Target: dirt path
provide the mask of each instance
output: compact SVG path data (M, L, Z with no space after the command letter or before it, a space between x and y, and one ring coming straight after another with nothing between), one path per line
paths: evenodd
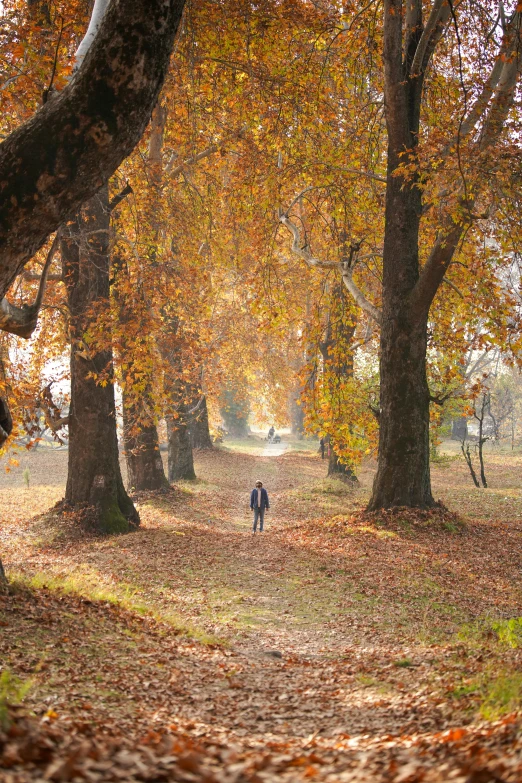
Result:
M521 664L516 647L499 647L490 624L472 626L488 617L513 617L521 604L519 531L503 523L474 523L464 530L422 529L381 530L372 526L354 527L350 516L368 491L323 479L324 467L314 454L265 455L224 452L200 456L198 472L205 480L139 499L142 528L130 536L102 540L63 538L52 517L4 526L3 551L8 566L22 575L23 585L0 616L0 655L11 671L34 682L26 701L38 716L51 713L65 723L116 724L128 735L175 726L197 738L233 746L243 755L285 749L289 759L274 772L265 758L266 774L257 767L242 780L371 779L353 777L370 745L375 748L375 773L392 746L408 760L419 742L444 746L444 733L458 728L471 737L495 667L509 675ZM263 536L252 536L249 491L259 477L270 492L271 507ZM426 773L400 778L397 763L385 780L430 780ZM323 760L313 762L314 748L322 748Z

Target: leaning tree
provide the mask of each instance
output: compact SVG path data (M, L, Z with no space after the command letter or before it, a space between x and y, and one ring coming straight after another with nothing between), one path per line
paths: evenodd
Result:
M0 146L0 296L4 297L10 286L26 264L60 225L73 218L79 208L102 188L122 161L138 143L149 120L167 71L174 40L183 12L184 0L112 0L96 27L96 34L68 85L58 94L45 97L45 102L32 118L15 130ZM19 309L10 308L6 299L3 306L1 329L28 337L35 327L41 295L32 306ZM13 427L6 399L2 399L0 409L0 443L4 443Z

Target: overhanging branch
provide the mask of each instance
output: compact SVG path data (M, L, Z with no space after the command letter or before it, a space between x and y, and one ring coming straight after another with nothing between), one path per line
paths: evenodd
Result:
M0 302L0 330L13 334L26 339L30 338L37 326L39 313L42 305L47 282L49 278L49 271L60 241L58 232L49 251L40 277L40 281L36 299L32 305L24 305L20 307L12 305L5 296Z
M289 230L293 237L292 252L303 260L309 267L330 268L339 268L345 286L359 306L379 324L381 323L381 311L369 301L357 286L353 280L352 273L353 264L349 261L345 261L341 263L324 261L314 256L310 251L307 245L302 246L302 242L298 226L290 220L286 214L281 214L279 220Z

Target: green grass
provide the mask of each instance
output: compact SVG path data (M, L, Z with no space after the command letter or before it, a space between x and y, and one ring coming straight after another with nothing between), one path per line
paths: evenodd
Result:
M501 674L493 678L485 684L481 700L480 713L482 717L488 720L494 720L499 718L503 715L520 710L522 706L522 673L513 673Z
M398 668L409 668L413 666L414 665L411 659L409 658L405 658L403 659L399 659L394 662L394 666Z
M12 590L21 589L40 589L44 588L57 592L83 597L93 601L109 603L141 616L149 616L159 622L166 623L178 634L210 646L217 645L224 646L228 644L226 640L210 634L194 625L186 622L176 613L169 611L163 611L139 599L139 590L132 585L119 582L117 586L100 585L100 574L93 572L79 572L65 576L46 573L37 573L30 577L17 573L13 574L10 585Z
M30 680L25 682L15 676L8 670L5 670L0 673L0 727L7 729L9 725L9 706L16 705L21 702L33 684Z
M470 623L466 623L461 626L458 631L458 636L459 640L466 642L475 647L483 645L488 639L496 643L496 645L505 646L515 649L522 646L522 617L494 620L491 618L483 618Z

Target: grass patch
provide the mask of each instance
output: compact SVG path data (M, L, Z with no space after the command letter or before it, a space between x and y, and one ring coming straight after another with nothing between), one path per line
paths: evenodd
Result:
M405 658L403 659L395 660L393 665L398 668L410 668L414 666L413 661L409 658Z
M491 623L492 630L497 634L499 643L506 645L512 648L519 648L522 644L522 617L496 621Z
M19 704L23 699L31 687L32 683L30 680L25 682L15 676L8 670L4 670L0 675L0 727L7 729L9 726L9 707Z
M516 618L494 620L490 618L478 620L472 623L463 624L458 631L458 636L459 640L473 644L475 646L482 646L485 640L489 639L495 642L501 646L506 646L515 649L522 646L522 617L514 617Z
M161 611L138 599L139 590L131 585L120 583L114 589L106 585L100 587L100 575L96 573L89 574L81 573L65 576L37 573L30 577L18 573L13 576L10 586L12 590L22 589L45 589L70 595L79 596L95 602L109 603L141 616L148 616L159 622L168 624L178 635L193 639L204 645L213 646L227 646L227 641L186 622L176 613Z
M522 673L511 673L509 674L501 674L495 678L486 683L483 689L482 701L480 709L480 713L482 717L488 720L495 720L506 714L520 710L522 706Z

